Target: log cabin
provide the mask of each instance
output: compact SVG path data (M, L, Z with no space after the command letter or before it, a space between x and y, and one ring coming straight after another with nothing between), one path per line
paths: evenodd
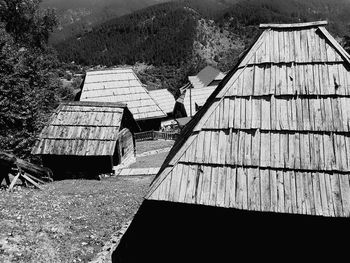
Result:
M347 243L344 238L349 236L350 219L350 57L325 28L327 21L290 24L262 24L260 35L215 90L203 107L185 128L164 162L141 206L113 254L113 262L210 262L235 261L238 257L248 261L273 261L328 260L337 261L347 255Z
M78 100L83 101L112 102L120 102L126 104L142 131L152 130L158 130L160 127L161 119L167 117L167 114L162 110L158 104L150 95L148 91L134 72L132 68L115 68L111 69L90 71L87 72L82 85L82 90Z
M95 178L97 174L104 173L111 173L116 166L134 161L136 155L134 133L139 131L139 127L125 104L120 103L92 102L67 102L61 104L54 113L49 121L40 134L32 150L32 154L41 156L44 166L50 168L53 172L54 179L59 179L83 177L86 178L90 177Z

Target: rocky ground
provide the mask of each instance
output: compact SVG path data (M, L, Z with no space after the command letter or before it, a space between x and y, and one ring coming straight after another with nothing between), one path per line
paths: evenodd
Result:
M105 177L100 180L71 180L57 181L43 186L43 190L32 189L17 186L13 192L9 192L0 187L0 262L53 262L57 263L64 262L87 262L108 259L108 254L120 237L136 212L154 176L146 177ZM169 141L153 141L137 143L137 152L140 153L170 147L174 143ZM161 164L160 158L166 158L166 152L159 155L151 155L137 160L143 166L153 164L155 159Z
M130 221L137 210L152 179L151 177L135 177L131 178L125 177L104 178L100 181L90 180L66 180L45 185L42 191L34 189L22 188L16 188L14 192L0 191L0 262L88 262L92 260L114 233L120 230L126 223Z

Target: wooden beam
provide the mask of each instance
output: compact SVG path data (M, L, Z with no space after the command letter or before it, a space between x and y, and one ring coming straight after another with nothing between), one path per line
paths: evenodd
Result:
M328 24L328 22L326 21L317 21L315 22L298 23L286 24L260 24L259 28L265 29L266 28L300 28L309 27L324 26Z
M349 55L341 46L329 33L324 27L319 27L318 29L325 37L333 46L340 54L346 62L350 64L350 59Z
M41 190L43 189L26 174L24 173L20 175L24 178L24 179L32 184L39 189Z
M21 174L21 172L19 171L12 181L9 187L9 191L11 191L15 184Z

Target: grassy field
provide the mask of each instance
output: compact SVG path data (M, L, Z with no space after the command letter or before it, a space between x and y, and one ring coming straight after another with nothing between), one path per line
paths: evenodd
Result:
M67 180L47 184L42 191L24 188L11 193L6 191L0 191L0 262L88 262L99 252L104 243L109 240L110 236L131 219L137 210L152 179L151 177L135 177L131 178L123 177L111 177L100 181L78 180Z
M111 238L112 234L116 232L126 223L130 221L141 203L143 198L147 191L153 177L111 177L100 180L69 180L59 181L44 185L43 191L26 188L16 188L14 192L8 192L0 189L0 262L53 262L57 263L64 262L88 262L93 259L103 246ZM168 153L154 155L138 158L133 167L159 167ZM137 143L137 153L166 148L172 146L173 142L169 141L152 141Z
M145 141L137 142L136 145L136 150L138 154L150 151L161 149L165 148L172 147L174 143L174 141L168 140L155 140L153 141Z
M165 159L168 154L168 152L164 152L154 155L152 155L141 157L136 158L136 163L131 164L129 167L130 168L154 168L161 167Z

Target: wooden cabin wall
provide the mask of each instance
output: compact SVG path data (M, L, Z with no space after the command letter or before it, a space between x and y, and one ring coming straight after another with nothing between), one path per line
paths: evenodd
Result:
M186 117L188 116L184 105L183 103L177 101L175 104L174 108L173 113L174 118L181 118Z
M277 261L297 261L324 259L330 256L334 261L336 257L347 256L347 240L350 230L350 220L346 218L335 218L246 211L240 210L166 202L145 200L139 210L117 248L113 253L112 261L120 263L129 262L233 262L238 260L264 262Z
M126 160L130 158L135 157L136 153L135 142L133 134L129 131L131 130L125 128L125 129L122 130L119 135L119 141L118 145L119 149L118 149L120 154L121 162L122 163L126 161Z
M42 156L43 166L50 168L53 172L53 180L74 179L80 178L91 179L95 179L99 174L112 172L112 163L111 156L50 156Z
M161 118L157 118L159 119L153 119L137 121L138 124L142 132L143 131L149 131L153 130L158 131L160 129L161 125Z

